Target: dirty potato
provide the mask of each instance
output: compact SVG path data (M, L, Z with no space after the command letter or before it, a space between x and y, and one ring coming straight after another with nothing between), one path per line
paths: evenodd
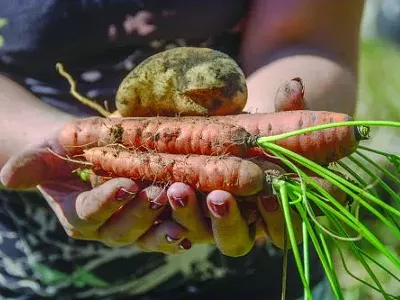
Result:
M244 74L234 60L224 53L207 48L185 47L178 47L158 53L146 59L129 73L120 84L116 96L116 105L118 110L123 117L134 116L148 116L161 115L170 116L178 114L183 115L220 115L235 114L241 112L246 103L247 97L247 88Z

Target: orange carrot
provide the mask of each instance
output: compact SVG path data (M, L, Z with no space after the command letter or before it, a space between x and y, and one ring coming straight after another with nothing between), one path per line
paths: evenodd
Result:
M221 155L228 154L240 156L246 156L249 147L255 145L255 137L252 137L244 128L231 124L224 124L215 119L213 122L207 121L207 118L178 118L168 117L109 119L96 117L87 119L81 119L67 125L62 131L59 137L60 142L67 150L69 154L77 154L82 152L82 146L88 148L113 144L121 144L127 147L142 150L156 150L157 152L175 154L188 154Z
M109 119L99 118L81 119L67 125L61 133L59 139L61 144L68 150L69 154L81 153L84 147L88 148L116 143L127 147L143 150L155 150L162 153L214 155L228 154L243 157L259 156L265 158L265 151L255 145L257 136L271 136L312 126L335 122L352 120L350 116L339 113L319 111L289 111L270 114L245 114L225 116L201 117L164 117L142 118L117 118ZM337 127L300 135L277 141L276 144L295 152L317 163L326 164L340 159L351 154L357 148L360 137L354 127L347 126L345 127Z
M348 114L323 111L298 110L300 111L288 111L276 113L264 114L244 114L216 117L220 122L229 123L244 127L250 134L258 136L271 136L319 125L337 122L351 121L352 119ZM342 126L316 131L311 133L299 135L277 141L276 144L301 155L317 163L325 165L345 157L353 153L358 146L359 141L365 138L358 133L357 128L352 126ZM265 156L264 151L260 148L254 147L247 152L248 156Z
M256 164L248 160L233 156L208 156L192 154L190 155L183 155L162 153L135 151L131 151L117 147L105 146L107 147L97 147L89 149L84 152L84 156L88 162L92 163L95 170L101 169L102 171L109 172L112 177L124 177L136 180L167 183L182 182L187 184L200 191L207 192L219 189L227 191L238 196L246 196L255 194L262 190L265 183L263 170Z

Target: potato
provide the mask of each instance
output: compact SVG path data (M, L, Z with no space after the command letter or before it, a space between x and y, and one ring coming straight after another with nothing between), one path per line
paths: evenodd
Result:
M247 88L244 74L236 62L230 57L222 52L206 48L186 47L178 47L158 53L144 60L123 79L116 93L116 105L118 110L123 117L135 116L139 117L159 115L171 116L176 115L223 115L240 113L246 104L247 98Z

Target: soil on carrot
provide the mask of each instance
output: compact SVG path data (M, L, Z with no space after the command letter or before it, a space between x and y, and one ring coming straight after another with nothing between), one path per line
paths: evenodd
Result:
M115 143L122 144L122 139L124 131L123 127L119 124L116 124L110 128L110 134L112 138L115 142Z

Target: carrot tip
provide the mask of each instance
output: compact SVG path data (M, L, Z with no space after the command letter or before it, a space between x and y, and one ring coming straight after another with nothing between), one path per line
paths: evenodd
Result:
M355 137L357 141L368 140L370 137L370 128L369 126L361 125L357 125L359 126L355 126Z

